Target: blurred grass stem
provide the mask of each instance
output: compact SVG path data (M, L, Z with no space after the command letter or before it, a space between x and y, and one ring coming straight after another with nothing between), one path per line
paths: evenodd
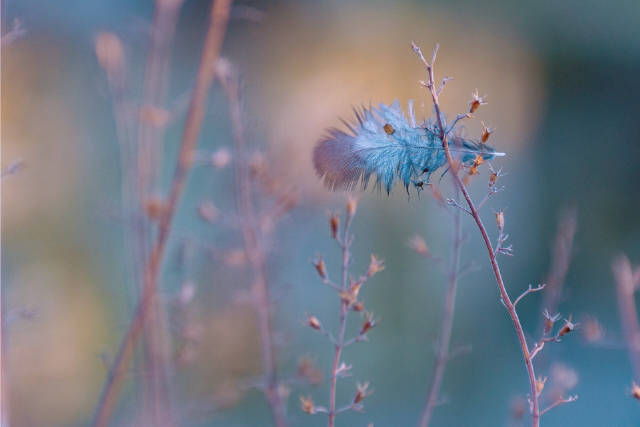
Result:
M97 427L104 427L108 425L129 367L132 361L136 344L142 332L144 322L148 309L158 300L157 286L164 254L172 222L187 176L205 112L208 94L214 77L214 66L219 56L228 20L231 0L215 0L212 5L211 14L203 51L186 121L176 167L168 198L159 221L157 238L152 248L149 259L145 267L143 293L129 328L111 368L95 413L93 425Z
M438 405L440 390L445 371L446 365L450 357L449 353L453 324L457 286L459 275L461 246L462 244L462 230L461 225L460 210L454 208L452 212L453 217L452 222L452 242L449 266L447 270L447 288L443 316L439 336L436 359L433 375L429 389L427 400L420 419L419 427L428 427L435 408Z
M245 148L245 128L243 121L242 105L240 98L240 84L237 67L229 65L220 68L219 75L229 100L229 109L236 153L236 161L237 187L236 192L238 209L240 216L240 225L243 237L245 250L253 271L253 279L251 288L253 302L257 315L262 361L264 372L264 385L263 390L271 411L274 422L276 427L287 427L285 406L281 395L277 373L277 362L273 334L271 301L268 289L265 252L260 237L255 208L253 201L250 165Z

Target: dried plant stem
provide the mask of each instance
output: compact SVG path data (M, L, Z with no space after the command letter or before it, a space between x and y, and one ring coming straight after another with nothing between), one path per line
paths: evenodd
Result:
M529 396L533 423L533 427L538 427L540 414L534 369L527 344L525 335L514 306L510 299L505 287L494 251L490 239L477 210L459 174L460 169L459 164L453 160L448 143L448 133L444 125L438 99L439 91L436 93L433 66L439 46L437 44L432 57L431 65L426 61L417 47L414 48L422 59L427 69L429 77L429 82L426 86L430 91L434 105L439 131L437 136L441 139L450 171L458 187L462 193L469 208L469 212L473 217L481 233L489 254L491 264L500 292L502 300L513 322L523 354L530 384L531 391Z
M147 111L141 115L138 136L138 154L137 158L139 206L136 217L140 218L136 248L142 259L146 259L148 252L148 243L152 237L152 225L149 219L144 213L144 208L151 194L157 192L160 179L164 125L153 119L154 115L160 114L165 105L169 76L172 40L174 36L182 0L158 0L156 4L150 30L148 51L144 74L142 108ZM150 301L150 305L144 317L145 323L145 351L146 365L143 377L145 406L150 413L152 426L162 423L172 424L168 362L170 354L166 313L160 300L154 297ZM159 286L156 279L154 286ZM146 292L158 293L156 290Z
M548 313L556 313L561 301L563 290L573 251L573 246L577 225L577 214L576 209L565 209L562 213L560 218L552 252L551 266L545 282L545 289L542 293L542 308L547 310ZM539 371L544 371L547 359L545 352L538 356L536 363ZM545 322L543 317L538 329L538 336L543 336L545 327Z
M222 79L229 101L229 108L236 151L237 199L241 228L246 252L253 271L252 292L253 301L257 316L262 359L265 380L263 390L271 411L276 427L287 427L286 413L284 402L279 392L279 385L277 373L277 362L273 335L271 302L268 289L265 254L261 240L257 222L257 217L251 191L252 186L249 165L245 149L245 128L243 124L238 75L235 69L229 71Z
M449 267L447 271L447 288L443 316L439 336L436 359L433 375L429 389L427 400L420 419L419 426L424 427L428 426L434 410L438 403L441 385L444 375L446 365L449 359L450 341L452 332L457 286L459 274L460 255L462 240L462 234L460 213L460 209L453 209L452 246Z
M332 369L329 400L328 427L334 427L335 423L336 409L336 391L338 371L339 370L341 353L344 347L344 338L346 327L346 320L348 312L348 302L343 298L341 304L340 323L338 337L335 346L334 360ZM346 292L348 284L348 268L351 259L351 255L349 250L353 240L352 236L348 235L353 215L348 212L347 215L342 238L339 242L343 252L342 275L342 283L341 287L342 291Z
M611 262L616 284L616 289L620 319L626 344L634 371L636 384L640 382L640 324L638 318L634 295L635 291L640 284L640 269L632 269L629 259L624 255L620 255Z
M144 74L142 108L160 110L165 107L170 70L171 49L179 15L183 0L158 0L156 4L150 30L149 45ZM159 185L164 129L164 125L148 118L140 120L138 140L139 187L142 197L159 189L153 186Z
M220 51L229 15L231 0L215 0L212 5L211 16L200 64L186 122L175 172L168 197L159 221L157 238L145 267L143 293L127 333L109 373L95 416L93 425L97 427L107 427L127 372L133 358L135 347L143 328L144 319L149 308L158 297L157 286L161 266L174 214L185 183L206 107L206 101L214 76L214 66Z

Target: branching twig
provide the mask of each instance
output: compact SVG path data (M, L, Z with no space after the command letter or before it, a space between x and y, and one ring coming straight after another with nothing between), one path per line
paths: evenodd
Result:
M449 147L448 138L449 135L445 132L437 93L434 87L434 79L433 66L439 46L437 44L434 51L433 58L430 64L425 61L420 49L414 44L412 44L413 49L421 58L425 64L429 77L429 82L426 86L430 89L432 98L434 105L438 127L446 158L451 172L467 203L470 211L481 233L489 254L490 261L499 287L502 300L509 313L515 328L523 354L528 375L531 391L531 413L534 427L539 427L539 422L540 412L536 387L536 381L534 369L531 359L524 332L514 306L511 301L506 290L489 236L459 174L459 168L458 163L453 160Z
M576 396L571 396L567 399L559 398L556 402L540 412L540 416L541 415L554 408L562 404L576 401L578 397L578 395L574 395Z
M514 308L521 299L528 294L534 292L540 291L544 289L546 285L542 284L543 285L539 285L536 289L531 287L533 286L529 285L527 290L516 299L513 304Z

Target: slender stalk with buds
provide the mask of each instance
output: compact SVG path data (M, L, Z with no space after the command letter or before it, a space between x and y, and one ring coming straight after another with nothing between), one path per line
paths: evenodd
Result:
M466 118L473 118L473 114L482 105L486 103L476 92L470 102L469 112L463 115L457 115L455 120L449 125L445 124L444 116L439 103L439 97L446 83L453 80L449 77L445 77L439 87L436 86L433 67L439 46L437 44L430 63L424 58L419 47L412 43L412 48L420 57L426 67L428 74L428 82L420 82L430 92L434 107L437 124L437 137L441 140L449 169L468 206L468 210L459 205L453 200L448 200L449 204L459 207L471 215L476 223L485 243L491 264L501 295L501 299L509 314L514 325L523 354L530 385L530 392L529 396L530 410L534 427L538 427L540 416L550 408L540 411L538 397L545 382L536 379L532 360L538 350L538 345L545 343L544 339L530 352L525 334L517 314L515 306L508 294L500 271L497 259L497 254L511 255L512 248L502 246L509 235L503 234L504 226L504 211L496 212L496 221L499 234L498 243L494 248L476 207L471 198L460 175L462 168L461 164L453 159L448 141L450 135L456 128L456 124ZM473 165L467 172L471 175L477 174L477 168L483 161L482 156L478 155ZM575 327L569 320L559 334L564 335ZM577 396L556 402L552 407L567 402L575 400ZM516 302L528 293L542 289L542 286L535 289L530 288ZM492 175L491 180L495 184L496 178ZM491 188L489 195L495 192ZM483 141L489 138L483 136ZM563 333L565 328L569 329Z
M306 325L328 337L334 347L334 356L331 374L328 408L315 405L312 399L301 397L302 409L306 412L312 414L322 412L328 414L328 427L334 427L336 414L349 410L360 412L364 409L361 401L372 393L368 388L368 383L357 384L357 391L352 403L340 407L336 407L336 393L338 377L347 377L351 375L350 370L352 366L347 364L341 360L342 351L348 346L356 342L367 340L367 334L377 323L372 314L365 312L365 317L359 332L355 337L345 340L345 335L348 315L349 311L364 312L364 303L358 300L358 294L363 284L374 275L385 268L382 263L376 256L372 255L370 264L366 273L357 280L349 276L348 268L351 263L351 255L350 250L354 237L350 232L350 226L356 211L357 199L350 197L347 203L347 211L345 224L340 235L339 218L338 214L332 214L330 218L330 224L332 236L338 243L342 251L342 264L341 285L336 284L329 279L323 257L316 255L312 262L323 282L337 292L341 302L340 321L337 338L323 328L319 320L313 315L307 314Z

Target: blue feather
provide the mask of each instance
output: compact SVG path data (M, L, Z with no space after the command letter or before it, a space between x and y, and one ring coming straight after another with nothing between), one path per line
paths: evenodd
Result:
M314 167L319 178L324 178L325 186L334 191L354 190L360 180L364 190L367 186L370 179L375 174L374 188L383 189L390 193L396 181L400 180L407 190L411 183L422 182L428 183L430 174L447 164L442 142L434 133L439 133L437 121L433 119L417 127L411 101L409 105L408 119L402 111L397 100L388 106L381 103L377 107L356 111L356 121L351 125L345 122L352 134L346 133L337 129L330 129L327 136L318 142L313 153ZM478 141L464 139L459 136L451 134L452 129L447 129L450 150L463 164L471 166L477 155L482 155L485 161L504 154L498 153L492 148Z

